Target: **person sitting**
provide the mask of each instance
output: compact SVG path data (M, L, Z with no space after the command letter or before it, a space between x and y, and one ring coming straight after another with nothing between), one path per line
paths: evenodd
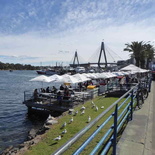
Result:
M65 88L64 93L64 99L68 100L70 98L69 89L67 88Z
M48 86L46 89L46 93L50 93L49 88Z
M57 89L54 85L52 89L54 94L58 93L57 92Z
M36 88L33 93L34 101L37 101L38 99L38 90Z
M45 93L45 89L43 88L41 88L41 92L44 93Z
M64 90L64 86L62 84L60 87L60 90Z
M78 83L79 90L81 91L82 89L82 82Z

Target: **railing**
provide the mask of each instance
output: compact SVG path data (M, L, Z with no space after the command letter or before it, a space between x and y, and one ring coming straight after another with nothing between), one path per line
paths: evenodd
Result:
M113 83L108 83L105 85L100 85L99 88L99 94L104 94L114 91L126 91L131 89L131 87L132 87L136 84L134 83L130 83L121 85L117 82L111 82Z
M115 102L108 108L83 129L72 138L65 144L55 152L54 151L53 155L57 155L61 154L67 150L68 148L80 138L95 124L106 114L113 108L115 107L115 110L94 132L73 154L76 155L80 154L84 149L95 137L105 126L112 118L114 118L114 122L112 125L101 139L94 149L92 150L91 155L94 155L101 147L107 138L110 137L108 143L106 140L106 144L102 152L102 154L106 154L112 144L113 146L113 154L116 154L116 142L117 134L126 120L132 120L133 108L136 102L135 101L136 93L138 86L138 84L131 89ZM118 111L124 106L125 106L124 108L118 116ZM119 106L118 104L124 97L125 99Z
M98 97L98 88L94 88L96 89L92 89L82 92L74 92L74 95L72 95L68 97L64 98L63 94L59 97L61 97L61 102L65 104L62 105L64 106L67 105L65 106L71 105L71 108L74 104L71 103L77 102L80 103L80 102L84 103L85 101L90 100L96 97L97 95ZM36 100L33 95L33 91L25 91L24 94L24 103L28 102L37 103L41 103L41 104L45 102L50 104L54 101L58 101L58 95L53 93L44 93L38 92L38 96ZM68 104L69 102L70 104Z

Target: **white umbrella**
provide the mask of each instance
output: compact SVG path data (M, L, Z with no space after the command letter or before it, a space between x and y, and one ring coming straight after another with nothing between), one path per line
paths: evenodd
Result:
M90 79L91 78L87 78L87 77L83 75L78 73L78 74L73 75L73 77L74 77L78 80L82 82L89 81Z
M44 75L39 75L41 76L38 76L29 80L30 81L35 81L46 82L50 82L50 78Z
M63 75L62 76L65 84L66 83L79 83L80 81L74 77L67 74Z
M64 82L64 81L63 77L56 74L53 75L49 77L51 83L52 82Z
M113 74L115 74L117 76L123 76L124 75L123 72L119 71L120 72L113 72Z
M111 72L107 72L107 76L110 78L115 77L117 76L115 74Z
M96 79L96 75L95 77L94 73L87 73L88 77L92 79Z
M102 74L101 72L99 78L103 79L101 78L105 79L109 78L109 74L108 76L107 72L103 72Z
M99 79L100 78L100 74L102 73L92 73L94 74L96 78L94 79Z
M41 76L38 76L34 78L29 80L30 81L42 82L42 88L43 86L43 82L50 82L50 78L44 75L39 75Z
M120 71L129 71L137 73L143 72L147 72L147 70L145 70L132 64L129 65L125 67L120 69Z
M87 73L83 73L80 75L86 76L84 77L89 78L89 74Z
M105 72L101 73L100 72L99 78L103 79L108 78L106 74L105 73Z

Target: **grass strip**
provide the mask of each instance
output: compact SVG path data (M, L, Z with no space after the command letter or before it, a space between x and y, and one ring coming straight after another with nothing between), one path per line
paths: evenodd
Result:
M100 96L93 99L93 100L96 106L98 106L98 110L97 112L95 108L92 108L91 100L87 102L83 105L86 107L85 114L81 115L80 108L81 110L82 105L77 106L74 111L78 110L79 112L76 116L70 115L66 112L62 117L58 119L58 124L53 125L49 131L44 134L42 140L37 144L33 146L26 152L25 151L25 155L49 155L53 152L54 152L59 148L77 133L87 125L88 117L90 116L92 121L94 119L105 110L113 103L118 99L113 97L107 98L102 97L104 96ZM96 128L104 122L114 110L115 109L112 109L102 118L85 134L74 144L64 153L64 155L68 155L73 153L92 133L96 130ZM113 123L113 118L107 125L93 140L84 150L81 154L89 154L97 143L98 143L101 138ZM66 129L67 129L67 133L63 135L62 139L58 142L54 141L54 138L61 134L61 132L65 129L61 129L61 127L64 122L68 123L67 124ZM70 118L71 119L72 116L74 120L70 125L69 122ZM123 108L123 106L120 110L120 113Z

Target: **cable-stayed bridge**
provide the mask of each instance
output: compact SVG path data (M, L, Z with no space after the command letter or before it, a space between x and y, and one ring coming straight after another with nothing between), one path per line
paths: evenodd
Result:
M113 65L117 64L118 59L119 60L121 60L123 59L114 52L107 46L102 42L100 47L94 52L94 54L90 57L89 62L85 62L81 61L82 58L78 55L77 51L76 51L73 59L71 64L69 65L73 67L82 66L87 67L93 65L97 65L99 67L104 66L105 68L109 65Z

